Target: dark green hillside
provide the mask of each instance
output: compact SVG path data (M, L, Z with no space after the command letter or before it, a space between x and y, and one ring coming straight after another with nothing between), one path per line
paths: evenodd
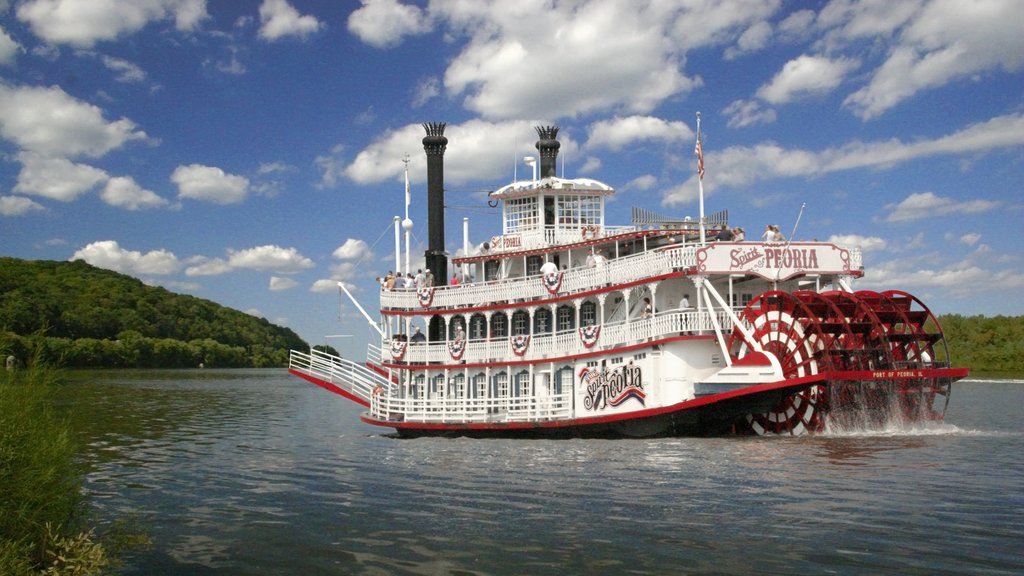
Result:
M34 346L43 346L46 359L72 366L183 367L196 365L241 367L284 365L290 348L307 348L307 344L293 331L204 299L173 293L163 288L149 286L134 278L92 266L84 262L32 261L0 257L0 331L5 332L4 352L18 354L33 346L28 335L39 341Z

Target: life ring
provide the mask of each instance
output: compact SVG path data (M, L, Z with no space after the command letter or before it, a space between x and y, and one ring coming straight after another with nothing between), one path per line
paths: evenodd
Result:
M598 227L595 225L588 225L582 227L581 232L581 236L583 240L590 238L596 239L598 236Z

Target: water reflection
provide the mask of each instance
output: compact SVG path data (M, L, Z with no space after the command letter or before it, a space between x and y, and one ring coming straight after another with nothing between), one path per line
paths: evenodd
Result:
M979 389L979 398L994 394L1003 412L989 408L982 419L959 419L930 432L867 433L800 438L671 438L647 440L548 440L395 439L357 422L358 407L274 371L204 371L200 379L162 373L81 384L73 401L90 405L89 416L74 423L89 440L93 468L87 484L101 512L137 511L154 539L154 550L137 552L123 573L254 574L339 573L372 574L620 573L659 574L685 572L818 574L828 571L867 573L1019 572L1023 567L1004 552L1024 540L1021 522L1024 469L1018 410L1024 396ZM934 537L937 532L965 534L956 548ZM970 399L970 390L958 390L957 398Z

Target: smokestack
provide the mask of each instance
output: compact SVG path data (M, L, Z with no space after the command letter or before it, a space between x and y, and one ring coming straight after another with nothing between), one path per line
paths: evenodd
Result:
M426 267L432 272L435 285L445 285L447 281L447 259L445 255L444 190L443 158L448 140L444 135L446 122L423 123L426 134L422 141L427 158L428 199L428 249L425 254Z
M557 135L559 128L556 126L539 126L535 128L540 138L535 145L540 155L540 178L556 177L556 164L558 152L560 145L557 139Z

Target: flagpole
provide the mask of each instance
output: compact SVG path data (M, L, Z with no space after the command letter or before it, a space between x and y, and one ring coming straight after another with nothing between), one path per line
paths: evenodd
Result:
M405 268L406 274L411 274L410 257L410 235L413 223L409 217L409 207L411 200L408 172L409 155L406 155L403 160L405 167L405 218L401 224L405 232Z
M698 161L699 208L699 220L700 242L701 246L706 245L705 232L705 222L703 180L704 170L700 123L700 112L697 112L696 118L697 136L697 141L695 149L695 153Z

